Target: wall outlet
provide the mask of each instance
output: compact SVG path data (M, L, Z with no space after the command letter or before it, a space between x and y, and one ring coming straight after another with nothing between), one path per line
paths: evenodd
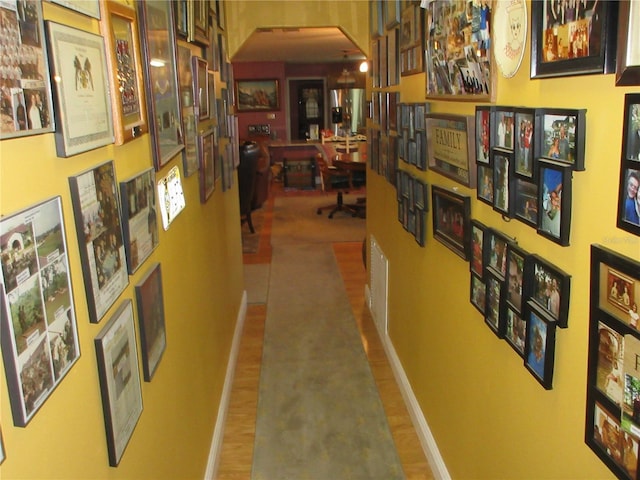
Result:
M274 119L276 118L276 114L274 113L271 113L267 114L267 119L275 120Z

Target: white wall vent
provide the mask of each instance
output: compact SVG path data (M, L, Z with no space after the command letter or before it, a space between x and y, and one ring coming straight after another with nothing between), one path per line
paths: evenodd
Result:
M388 261L381 248L372 234L370 240L371 255L370 264L371 271L370 280L371 284L370 289L370 309L375 323L380 333L386 335L388 331L387 328L388 314L387 310L388 288Z

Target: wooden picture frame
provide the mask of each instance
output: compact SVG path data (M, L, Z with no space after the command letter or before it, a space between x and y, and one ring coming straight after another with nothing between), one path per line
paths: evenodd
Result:
M154 263L135 287L136 301L139 325L144 381L150 382L154 375L161 360L166 347L165 315L164 306L161 267L159 263Z
M531 6L532 13L531 30L531 78L540 78L605 73L613 73L615 69L615 56L618 9L618 2L576 2L575 6L563 8L566 4L546 2L533 2ZM589 6L592 10L585 10L585 5Z
M209 101L208 68L207 61L200 57L196 56L191 57L192 62L194 102L194 111L199 121L210 119Z
M216 177L215 170L216 165L215 132L214 128L209 130L198 135L198 155L200 167L200 197L201 203L205 203L212 194L215 189L215 181Z
M47 21L51 75L56 78L55 87L56 107L55 111L56 127L56 152L59 157L68 157L114 143L114 132L112 110L110 102L110 82L108 76L105 46L102 36L53 22Z
M279 111L279 99L280 95L279 88L279 81L276 79L263 79L259 80L235 80L235 86L238 112Z
M563 246L569 246L571 222L572 190L572 166L540 158L538 162L538 218L537 233Z
M206 48L209 44L209 0L187 0L187 10L188 32L187 40Z
M525 311L526 325L526 337L524 357L524 363L526 368L539 383L547 390L552 390L555 355L555 347L556 323L549 317L545 311L541 310L535 302L528 301Z
M74 365L80 356L80 350L69 264L69 253L66 240L61 198L57 196L11 215L0 218L0 232L3 242L0 252L2 258L0 284L0 339L7 381L8 393L14 425L25 427Z
M637 41L640 34L640 23L637 18L640 18L640 6L635 1L627 0L620 0L619 5L619 13L616 66L616 86L636 86L640 85L640 48Z
M470 197L455 192L433 184L431 188L433 211L433 234L435 239L442 243L462 258L468 260L470 256Z
M526 272L527 276L525 282L529 285L526 294L529 299L538 305L559 327L564 328L568 326L571 279L571 275L552 264L536 254L532 254L529 258L530 265Z
M120 2L112 0L100 0L100 5L102 16L100 23L100 29L107 47L107 61L111 83L111 104L114 124L115 145L120 145L140 136L148 131L146 111L144 100L144 88L138 26L135 9L131 8Z
M50 132L54 132L54 116L50 75L41 1L29 0L23 3L30 15L23 19L18 15L17 6L14 10L2 7L4 26L16 31L17 37L3 35L0 39L0 48L4 51L17 50L22 55L27 54L43 60L34 65L18 66L19 59L15 59L16 65L10 69L4 68L0 72L0 80L6 87L0 96L4 104L10 105L9 121L3 121L0 125L0 140Z
M372 39L375 39L382 35L384 27L383 22L382 0L369 0L369 29Z
M625 94L621 159L617 219L617 227L640 237L640 93Z
M105 425L109 465L113 467L118 466L143 410L141 382L140 380L132 301L128 299L121 304L94 341L96 353Z
M187 0L174 0L174 20L177 39L187 40L189 29L188 17Z
M424 42L423 27L425 16L422 8L417 4L409 3L403 10L401 16L401 24L399 33L400 55L400 76L406 76L424 72Z

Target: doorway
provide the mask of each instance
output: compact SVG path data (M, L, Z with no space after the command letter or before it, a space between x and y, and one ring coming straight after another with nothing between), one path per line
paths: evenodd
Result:
M291 98L290 107L290 132L292 140L319 140L321 130L325 128L325 106L324 83L323 79L306 79L304 80L291 80L290 85Z

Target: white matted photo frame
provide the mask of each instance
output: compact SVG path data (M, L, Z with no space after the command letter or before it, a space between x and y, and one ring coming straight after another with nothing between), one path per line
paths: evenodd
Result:
M1 219L0 224L2 271L0 282L0 338L13 420L16 426L23 427L29 422L76 362L80 355L75 309L73 297L61 200L58 196Z
M51 132L54 131L54 119L51 84L49 73L48 59L41 0L28 0L23 2L5 2L0 7L0 13L3 18L3 26L17 33L13 35L1 35L0 40L0 49L9 53L5 59L13 65L0 67L0 82L7 87L0 94L2 103L10 107L2 112L6 119L0 125L0 140L11 138Z
M132 301L128 299L121 304L94 341L95 345L100 384L109 460L109 466L118 466L143 410L141 382L140 380Z
M151 381L161 360L166 347L165 315L163 297L162 276L160 263L156 263L150 267L146 274L135 287L138 317L140 332L144 380L147 382Z
M127 263L122 229L120 203L117 195L118 189L113 161L109 161L69 178L70 188L86 293L91 323L98 323L128 285Z
M55 113L56 125L56 150L59 157L67 157L114 143L114 132L109 78L104 40L101 36L47 20L51 74L54 78L56 105Z

